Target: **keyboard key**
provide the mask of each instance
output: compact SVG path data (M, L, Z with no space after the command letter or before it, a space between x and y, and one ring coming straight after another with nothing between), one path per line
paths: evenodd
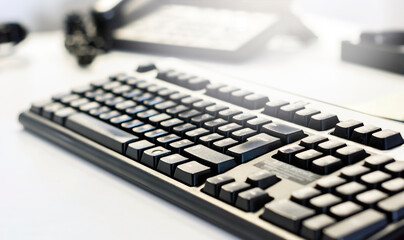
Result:
M404 179L402 178L394 178L394 179L387 181L381 184L381 187L384 191L389 193L390 194L394 194L400 191L403 191L404 189Z
M43 107L42 110L42 116L50 120L52 119L55 112L64 108L66 107L62 104L58 102L54 102L54 103L49 104Z
M189 159L185 157L178 154L174 154L166 156L160 158L157 165L157 170L169 176L173 176L175 170L178 165L185 163L189 161Z
M157 138L155 142L160 145L162 145L167 148L168 147L170 143L177 141L181 139L180 137L174 134L170 134Z
M321 113L319 114L318 114L311 116L308 126L309 128L321 131L327 130L335 127L335 126L339 121L338 117L336 115L327 113Z
M334 140L330 140L319 144L317 148L316 149L325 154L332 155L334 155L337 150L338 149L346 146L346 144L345 143Z
M158 163L159 159L170 154L170 150L168 150L162 147L158 146L150 149L145 150L142 155L141 158L140 162L143 164L152 168L156 168Z
M148 107L152 107L156 105L165 101L165 99L159 96L143 101L143 104Z
M367 189L365 185L355 182L350 182L348 183L347 183L337 187L336 190L336 194L348 200L354 200L354 197L358 194L365 191Z
M120 111L123 111L129 108L136 106L136 103L134 101L130 100L125 100L127 101L124 101L115 105L115 108Z
M313 135L306 137L301 140L300 145L307 148L311 149L315 149L321 143L328 141L329 140L325 137L318 135Z
M233 92L232 92L230 96L229 102L235 105L241 106L243 102L245 96L253 94L253 93L247 90L238 90Z
M144 92L139 89L133 89L133 90L126 92L122 94L123 97L131 99L138 96L142 95Z
M366 153L365 150L359 147L353 146L345 146L347 147L343 147L336 150L335 156L339 158L343 161L345 165L350 165L360 161L367 157L369 154Z
M106 113L110 111L110 108L109 108L105 106L101 106L103 107L93 109L89 111L90 114L97 117L98 116L104 113Z
M280 178L279 178L273 173L266 170L262 170L258 171L248 175L246 182L250 184L250 185L254 187L258 187L262 189L265 189L273 185L281 180Z
M263 125L273 122L269 119L260 117L258 117L247 121L245 125L245 126L255 130L258 131L260 130Z
M208 79L200 78L201 77L197 77L190 79L185 86L187 88L195 91L197 90L201 90L205 88L210 82Z
M208 121L203 124L203 127L208 129L213 132L215 132L217 128L224 125L228 123L226 120L219 118L215 119L210 121Z
M268 97L260 94L252 94L245 96L243 102L242 101L242 106L248 109L259 109L265 107L265 104L269 101Z
M192 107L199 111L203 111L204 112L206 108L206 107L214 105L216 103L206 100L202 100L204 101L200 101L193 103Z
M400 133L398 132L387 129L384 130L380 131L379 131L372 134L369 143L369 145L378 149L385 150L391 149L404 143L404 141Z
M350 139L351 140L355 142L360 143L366 145L368 144L371 137L373 133L377 132L381 130L381 128L369 125L360 127L354 129Z
M105 94L105 93L106 92L101 89L96 89L96 90L89 92L87 92L83 95L87 98L91 100L95 99L98 96ZM53 98L51 99L54 99L56 101L60 101L61 99L62 98L58 98L58 100L57 100ZM65 94L63 97L66 96Z
M184 155L196 160L201 163L205 165L209 166L214 173L222 173L236 166L236 162L233 157L220 153L200 144L199 144L192 147L186 148L184 151Z
M181 93L177 92L179 93L175 93L169 96L169 99L175 102L179 102L178 103L184 98L185 98L189 97L189 95L185 93Z
M330 208L330 213L335 217L338 219L342 219L353 215L359 212L360 211L362 211L363 207L350 201L348 201L334 206Z
M157 93L157 95L161 96L162 97L167 99L168 98L173 94L178 93L177 91L170 89L161 89L163 90L159 90Z
M113 110L115 111L111 111L104 113L100 114L99 117L101 119L105 121L107 121L111 119L116 117L121 116L121 113L117 111Z
M333 133L333 135L346 139L350 139L354 129L355 129L364 125L362 124L364 123L353 120L346 120L348 121L338 122L340 123L336 124L335 129Z
M202 136L202 137L198 139L198 142L208 147L211 147L213 142L217 141L224 138L225 137L221 135L216 133L213 133L208 135Z
M224 110L228 109L228 107L223 105L219 105L215 104L216 105L212 105L205 108L205 112L213 116L217 116L219 112Z
M307 206L311 198L318 196L321 194L321 191L312 187L304 187L306 188L302 188L291 193L291 200L302 205Z
M177 106L167 109L166 112L171 115L176 117L177 115L178 117L178 114L186 111L190 109L189 108L183 105L177 105Z
M174 128L173 127L180 125L184 123L185 122L177 118L173 118L162 122L160 122L160 126L165 129L169 131L170 131Z
M157 111L153 109L148 109L150 110L147 110L143 112L137 113L136 115L140 120L144 120L151 117L152 116L159 114L159 112L157 112Z
M155 115L148 118L148 123L149 121L152 125L156 126L159 126L161 122L165 121L172 118L171 117L171 116L165 113L162 113Z
M314 160L323 156L323 153L320 152L312 149L308 149L310 150L303 151L299 153L297 153L291 161L291 164L297 167L304 169L310 169L313 160Z
M155 146L156 145L146 140L139 140L141 141L134 142L129 144L126 153L126 155L135 160L140 161L142 155L144 151Z
M189 122L191 118L195 117L196 116L201 115L202 113L194 109L186 111L185 111L181 113L178 114L178 118L179 118L187 122Z
M312 116L320 113L320 111L318 110L313 109L309 108L305 108L296 112L293 116L293 122L302 126L306 126L307 128L310 119L311 117Z
M168 134L169 133L164 130L160 129L155 129L155 130L147 132L144 135L144 137L148 140L154 143L156 143L156 139L160 137Z
M372 209L368 209L344 220L328 227L323 230L325 240L344 239L364 239L370 236L387 225L387 220L383 214Z
M336 221L335 219L330 217L330 216L324 214L320 214L320 215L315 216L303 221L302 226L301 232L302 236L308 239L313 239L317 240L321 239L322 235L322 229L335 223Z
M314 215L315 211L286 199L276 200L269 203L265 205L265 210L261 218L281 227L293 232L298 233L301 226L302 221Z
M319 212L323 213L327 213L330 208L335 205L339 204L342 200L342 199L330 193L326 193L326 194L321 195L313 198L309 201L310 205Z
M136 119L128 122L125 122L121 124L121 127L125 129L129 129L145 124L141 121Z
M280 109L278 111L277 117L284 120L291 122L292 121L294 116L297 111L304 109L304 104L298 103L293 103L295 104L290 104L280 107Z
M155 105L155 106L153 107L159 111L165 111L170 108L177 106L177 103L173 102L175 101L167 100L169 101L165 101Z
M187 139L181 139L183 140L176 141L169 144L169 148L175 153L179 153L182 154L184 149L189 147L195 144L191 141Z
M196 128L196 129L189 131L185 133L185 137L190 139L191 140L195 142L201 137L210 133L210 131L206 129L202 128Z
M86 137L107 147L113 150L123 154L125 153L127 144L136 140L139 139L135 136L99 120L83 113L77 113L67 117L65 126L70 129Z
M346 167L341 170L341 177L342 177L350 181L358 181L361 176L371 171L370 170L370 169L366 167L359 165L356 165L352 166Z
M115 94L121 95L122 94L126 92L130 92L128 91L132 90L132 87L128 85L122 85L116 88L114 88L112 92Z
M220 199L230 204L234 205L238 194L239 193L248 189L251 187L249 184L242 182L232 182L222 186L220 191L219 194L219 199Z
M328 176L320 179L320 180L317 181L316 188L322 191L323 192L334 192L335 188L347 182L346 181L344 178L343 178L336 176L335 176L331 175L333 176Z
M198 126L201 127L205 122L213 120L215 118L212 115L208 114L204 114L197 116L193 117L190 119L190 123Z
M278 115L279 110L281 107L289 104L290 103L282 100L273 100L271 101L266 103L265 108L263 113L270 116L277 117Z
M327 175L334 172L342 167L343 167L343 162L338 158L330 155L319 158L313 161L311 167L311 171L318 174L323 175Z
M210 168L195 161L192 161L178 165L174 173L174 178L190 186L198 186L202 184L210 174L211 173Z
M217 98L218 94L218 90L226 85L220 83L216 83L214 84L208 84L206 87L206 92L205 94L209 96L211 96Z
M146 107L142 105L137 105L139 106L132 107L125 110L126 113L131 116L134 117L139 113L148 110L148 108L146 108Z
M87 102L89 103L84 104L79 107L79 110L83 112L87 112L93 109L98 108L101 106L99 103L95 102Z
M230 96L232 92L239 90L239 88L231 86L225 86L218 89L216 98L221 99L225 101L230 101Z
M239 110L235 109L225 109L227 110L223 110L219 112L218 113L218 117L222 118L228 121L229 121L233 118L232 117L241 113L243 113Z
M58 109L60 110L55 111L53 117L53 121L54 121L62 125L64 125L65 121L66 118L71 115L76 113L77 111L74 109L70 107L65 107L67 108Z
M236 207L248 212L254 212L258 210L264 206L267 203L273 199L273 198L269 196L266 192L259 188L254 188L239 193L237 197L236 204L235 202Z
M209 178L206 181L203 189L202 190L203 192L208 194L214 197L218 198L221 187L224 185L235 181L234 178L224 175L219 175L221 176L217 176Z
M142 94L134 97L131 99L137 102L140 103L153 98L156 97L153 94L149 93L144 93Z
M212 148L220 152L224 153L226 152L228 148L232 147L238 144L239 142L231 138L225 138L218 141L213 142L212 144Z
M404 177L404 161L397 161L386 165L385 168L386 171L394 176L399 177Z
M379 170L383 169L384 166L390 163L394 162L394 159L388 156L384 155L374 155L367 157L365 160L364 166L368 167L375 170Z
M136 71L140 73L149 72L149 71L157 69L155 65L152 63L147 63L139 65L138 66L136 70Z
M404 218L404 200L403 202L404 196L404 192L402 192L395 195L389 197L379 202L377 205L380 209L388 214L390 219L395 222L400 220Z
M223 125L217 128L217 131L218 133L227 137L229 137L232 132L235 131L236 131L242 128L242 126L238 124L234 123L228 123L230 124Z
M232 121L236 123L241 125L246 126L247 121L252 119L257 118L257 116L253 114L247 113L241 113L239 114L238 114L232 117Z
M78 108L83 105L90 102L89 101L89 100L85 98L80 98L75 100L71 102L70 101L70 106L74 108Z
M258 133L254 130L250 128L242 128L242 129L235 131L230 134L230 138L231 137L238 141L242 142L246 141L246 139L257 134Z
M143 125L136 127L132 129L132 132L139 136L141 136L145 133L149 131L151 131L157 128L155 128L155 127L149 124L144 124L146 125Z
M382 191L375 189L374 189L358 194L356 197L356 199L360 204L365 206L366 207L374 208L377 202L381 201L381 200L386 198L389 196L385 193L381 192Z
M185 134L185 132L190 131L196 128L196 126L192 124L188 123L184 123L186 124L179 125L172 128L173 133L179 136L183 137Z
M270 123L263 126L262 125L261 131L268 134L278 138L285 144L288 144L296 141L301 139L305 137L305 135L301 129L299 129L286 125L279 123Z
M228 149L226 153L227 154L235 157L239 162L244 163L264 154L269 152L281 146L281 142L279 138L273 137L263 133L262 133L247 139L247 142L237 145Z
M125 114L123 115L121 115L110 119L110 122L115 125L119 125L118 126L122 123L127 122L132 120L132 118Z
M376 171L372 172L362 176L361 178L361 182L370 187L374 188L378 188L381 184L381 183L390 179L391 177L392 176L379 170Z
M60 99L60 103L61 102L65 104L68 104L73 101L80 98L80 96L76 94L69 94L71 95L64 96L64 97ZM108 93L106 99L113 98L115 95ZM99 102L98 99L97 101Z

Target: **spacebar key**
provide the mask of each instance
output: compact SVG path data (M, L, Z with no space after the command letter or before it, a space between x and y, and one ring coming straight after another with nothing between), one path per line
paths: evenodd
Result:
M137 137L95 118L83 113L79 113L68 116L64 125L68 128L86 137L118 152L124 153L127 144L134 141L138 139Z

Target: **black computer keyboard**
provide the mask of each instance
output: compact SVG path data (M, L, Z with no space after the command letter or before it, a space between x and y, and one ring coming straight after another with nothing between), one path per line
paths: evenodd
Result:
M259 84L218 75L192 67L175 60L168 60L161 63L139 65L129 74L116 74L32 104L30 109L20 115L20 121L27 129L54 142L112 172L243 238L254 239L365 239L399 239L404 237L404 165L403 124L366 115L310 99L275 90Z

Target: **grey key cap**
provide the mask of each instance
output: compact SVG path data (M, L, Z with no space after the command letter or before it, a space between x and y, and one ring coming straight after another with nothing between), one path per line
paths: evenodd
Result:
M351 217L344 220L324 229L323 231L324 235L323 239L328 240L341 239L348 240L363 239L368 237L382 228L387 225L387 219L383 214L372 209L368 209Z
M137 137L124 131L117 128L92 117L83 113L77 113L67 117L65 126L70 129L77 132L82 135L116 151L124 154L126 149L127 144L134 141L138 139Z

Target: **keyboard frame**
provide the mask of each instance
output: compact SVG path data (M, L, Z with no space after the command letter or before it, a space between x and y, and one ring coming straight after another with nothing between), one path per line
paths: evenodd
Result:
M244 239L302 239L301 237L257 217L263 213L263 209L253 213L246 212L201 192L203 185L196 187L190 187L184 184L106 147L76 133L56 123L29 111L25 111L19 115L19 120L26 129L70 151L104 169L188 211ZM165 67L170 66L179 66L187 72L201 75L213 80L222 78L223 82L231 81L240 88L254 91L258 93L264 93L271 98L272 94L281 99L290 100L299 100L308 101L321 107L320 110L327 110L332 113L336 113L343 120L353 119L363 120L365 124L372 124L404 133L404 126L400 123L367 115L291 94L254 83L256 89L252 89L251 83L233 78L225 77L210 73L187 65L180 61L170 59L160 65ZM385 151L378 150L330 135L331 130L319 132L285 121L261 114L257 110L251 111L259 116L265 116L278 122L301 128L307 133L314 133L354 145L363 147L367 152L378 154L386 154L396 158L396 160L403 160L404 152L404 146ZM274 150L246 163L236 167L225 173L240 181L244 181L247 173L251 170L259 170L254 164L274 155L278 150ZM276 192L275 198L282 198L288 195L293 189L292 181L284 179L279 186L274 186L273 191ZM240 109L244 108L204 95L201 91L195 92L181 87L180 90L195 95L202 95L207 99L214 100L221 104ZM163 86L174 88L179 86L155 79L151 80ZM392 230L403 228L404 220L387 226L397 226ZM380 236L391 231L386 229L379 232L374 236ZM288 189L281 189L286 185L292 187ZM335 171L332 175L336 175L341 171ZM315 182L305 185L314 186ZM239 174L242 168L245 172ZM296 187L302 186L296 183ZM363 160L357 163L362 164Z

